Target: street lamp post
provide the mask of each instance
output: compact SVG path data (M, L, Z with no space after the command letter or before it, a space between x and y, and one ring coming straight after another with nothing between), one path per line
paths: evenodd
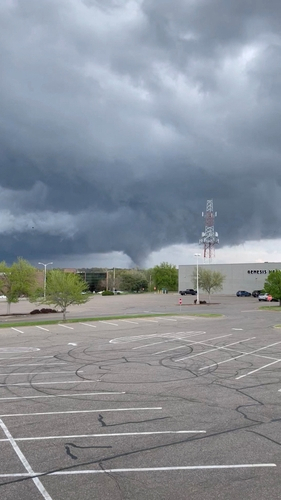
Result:
M113 291L115 294L115 285L116 279L115 266L113 269Z
M52 265L53 263L54 262L45 263L47 264L40 262L38 262L39 265L43 265L44 267L44 301L46 298L46 269L48 265Z
M197 295L196 304L200 304L199 294L198 275L198 258L202 255L199 253L195 253L194 256L196 256L197 260L196 272L197 284Z

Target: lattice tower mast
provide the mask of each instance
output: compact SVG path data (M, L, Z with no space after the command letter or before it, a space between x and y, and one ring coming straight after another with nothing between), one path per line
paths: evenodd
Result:
M215 254L215 245L219 243L218 233L214 230L214 220L218 213L213 211L213 200L207 200L206 209L206 213L202 212L202 217L206 216L205 217L205 232L202 232L202 236L199 241L199 244L204 246L204 259L208 258L211 263L212 258Z

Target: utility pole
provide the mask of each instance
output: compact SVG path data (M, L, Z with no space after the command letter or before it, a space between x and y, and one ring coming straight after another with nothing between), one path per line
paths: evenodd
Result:
M202 255L199 253L195 253L194 256L196 256L197 260L196 274L197 284L197 294L196 303L197 305L200 304L199 291L199 281L198 264L198 258Z

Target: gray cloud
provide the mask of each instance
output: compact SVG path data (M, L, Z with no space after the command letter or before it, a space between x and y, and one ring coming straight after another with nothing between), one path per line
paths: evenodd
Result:
M19 255L32 260L95 253L122 252L140 265L151 252L172 244L197 242L204 225L201 215L207 199L213 198L218 215L216 223L222 245L232 245L254 239L279 238L281 216L280 126L281 4L273 0L255 2L244 0L234 2L199 0L195 2L183 0L113 0L109 1L87 0L9 0L0 6L1 51L0 114L1 177L0 182L0 226L2 258L12 261Z

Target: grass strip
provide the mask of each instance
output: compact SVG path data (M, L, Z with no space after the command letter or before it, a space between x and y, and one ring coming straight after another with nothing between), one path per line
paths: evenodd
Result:
M220 314L210 313L202 313L184 314L165 313L161 314L154 315L156 314L140 314L132 315L110 316L105 316L85 318L86 317L66 319L64 322L62 319L52 320L44 320L24 321L10 322L0 323L0 328L22 327L25 326L41 326L45 325L66 324L73 323L107 321L125 319L150 318L154 318L167 316L171 316L176 317L176 316L197 317L208 317L213 318L224 317Z
M281 312L281 306L262 306L257 309L262 310L266 310L270 311Z

